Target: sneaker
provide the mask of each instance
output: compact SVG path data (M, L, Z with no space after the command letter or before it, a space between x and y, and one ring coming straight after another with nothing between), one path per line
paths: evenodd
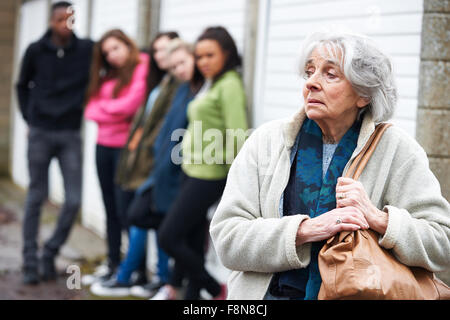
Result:
M57 277L57 273L56 271L54 258L43 257L40 264L41 270L41 279L44 281L52 281L56 279Z
M81 284L84 286L91 286L93 283L98 282L103 282L108 280L114 275L115 271L116 270L112 269L106 265L99 265L95 270L93 274L90 274L82 276L81 280Z
M176 294L175 290L172 287L168 285L165 285L161 287L155 295L151 298L148 300L176 300Z
M118 282L116 278L112 278L108 280L103 282L96 282L92 285L90 289L91 293L97 296L102 297L126 297L130 295L130 284L123 284Z
M144 285L136 285L131 287L130 291L130 295L140 298L147 298L147 299L155 295L161 287L165 285L166 284L161 282L157 281L159 282L151 282Z
M37 285L39 282L39 276L37 268L33 267L25 267L23 271L23 281L22 279L23 284L28 285Z
M148 279L145 271L138 270L133 272L130 279L130 282L132 286L142 286L147 284L148 283Z

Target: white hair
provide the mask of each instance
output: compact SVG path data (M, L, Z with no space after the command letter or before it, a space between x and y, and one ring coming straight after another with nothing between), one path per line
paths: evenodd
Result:
M360 111L360 115L366 111L370 112L375 122L380 122L385 121L391 118L393 114L397 99L397 92L392 63L389 57L381 51L373 41L366 36L347 32L314 32L307 37L304 42L301 51L299 63L302 75L305 73L305 67L311 53L316 48L325 50L327 54L339 61L340 67L346 78L349 80L357 94L369 100L369 104Z

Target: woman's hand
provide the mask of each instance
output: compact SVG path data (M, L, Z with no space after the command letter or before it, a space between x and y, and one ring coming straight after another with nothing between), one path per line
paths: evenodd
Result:
M296 245L298 246L308 242L314 242L328 239L342 231L355 231L359 229L368 229L369 226L363 213L358 208L349 206L350 207L337 208L323 214L314 218L305 220L301 223L297 232Z
M364 188L361 182L349 178L339 177L337 183L336 190L337 208L356 208L364 214L365 218L369 225L369 227L382 235L386 232L388 221L388 213L380 210L373 205Z

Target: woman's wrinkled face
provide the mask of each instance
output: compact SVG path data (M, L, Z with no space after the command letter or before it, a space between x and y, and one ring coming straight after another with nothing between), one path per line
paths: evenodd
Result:
M345 76L339 65L340 54L335 58L325 51L315 48L307 60L304 71L306 82L303 88L304 104L306 113L309 119L316 120L339 120L346 116L354 117L358 114L358 109L367 105L367 100L359 96L353 88L350 82Z
M162 36L154 42L153 47L154 52L153 57L156 63L161 70L166 70L170 67L167 54L166 49L171 39L170 38L166 36Z
M130 48L121 40L117 38L113 37L109 37L103 42L102 47L102 52L106 60L109 64L115 68L119 68L123 67L126 63L130 56Z
M184 49L178 49L170 54L169 57L170 71L175 77L181 81L188 81L192 79L194 68L194 59L193 55L188 52Z
M196 44L195 51L196 64L200 72L205 78L210 79L214 78L217 75L223 70L226 60L226 55L219 44L216 40L205 39L200 41Z

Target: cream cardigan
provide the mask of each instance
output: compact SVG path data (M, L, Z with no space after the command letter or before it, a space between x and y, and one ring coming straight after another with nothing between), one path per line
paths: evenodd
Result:
M223 195L210 225L210 233L217 253L224 266L232 270L228 281L229 299L263 299L273 274L277 272L306 267L310 261L310 243L296 247L295 242L297 230L301 222L309 217L303 214L283 217L280 208L282 194L288 182L290 167L290 151L306 115L303 108L290 119L273 121L263 125L253 132L242 148L231 167ZM387 209L389 217L386 233L379 240L380 245L392 251L400 261L409 266L420 266L443 275L442 279L446 282L450 267L450 205L441 194L440 185L429 168L427 155L419 144L399 128L392 126L385 133L361 176L360 180L371 200L380 209ZM344 169L344 174L353 160L363 147L376 127L370 116L365 115L355 151Z

